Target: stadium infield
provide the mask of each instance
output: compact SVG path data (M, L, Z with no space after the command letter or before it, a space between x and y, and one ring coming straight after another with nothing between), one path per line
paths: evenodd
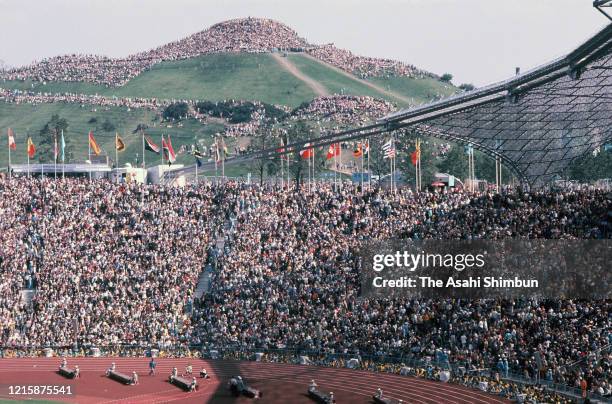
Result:
M0 399L20 401L31 400L49 400L68 403L132 403L136 404L157 403L247 403L253 401L245 397L235 398L229 392L226 386L230 377L240 375L252 386L263 392L263 397L258 401L264 403L312 403L305 393L308 385L313 378L323 391L333 391L338 403L370 403L372 394L380 387L386 396L402 400L406 403L432 404L437 403L473 403L480 404L509 403L509 401L474 390L455 385L396 375L355 370L269 363L217 360L207 360L183 358L178 359L162 358L157 360L157 371L155 376L148 376L148 358L70 358L68 362L69 367L80 366L82 378L75 380L66 379L57 373L60 358L34 358L0 359ZM192 363L194 375L198 376L200 369L205 367L212 378L205 380L198 378L199 388L196 392L186 392L168 383L167 379L173 367L177 367L179 374L184 372L188 363ZM9 396L9 385L70 385L74 394L70 396ZM140 377L140 384L132 386L123 385L104 376L105 371L112 362L116 363L117 371L128 374L135 370Z

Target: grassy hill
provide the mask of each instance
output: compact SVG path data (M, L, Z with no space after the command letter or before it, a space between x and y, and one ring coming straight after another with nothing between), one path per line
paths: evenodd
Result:
M435 98L450 96L456 92L457 88L452 85L432 78L418 79L403 77L373 77L366 80L371 82L385 89L394 91L412 99L414 101L410 104L417 105L426 103Z
M187 99L216 101L230 99L258 100L269 103L288 105L294 107L316 96L307 86L284 69L268 54L249 54L219 53L184 60L159 63L150 70L133 79L123 87L112 88L86 83L52 82L44 84L29 81L19 82L12 81L0 84L4 88L31 89L35 91L53 93L66 92L123 97L138 97L168 99Z
M311 100L316 96L312 88L304 80L293 74L270 54L222 53L207 55L185 60L159 63L150 70L133 79L123 87L113 88L87 83L55 82L48 83L12 81L0 83L0 87L27 90L48 93L76 93L123 97L140 97L166 99L185 99L218 101L229 99L255 100L294 107ZM103 149L114 159L114 131L104 132L101 128L103 122L107 120L113 124L118 132L125 134L127 150L120 155L120 162L135 162L137 152L142 160L141 141L139 136L129 134L142 122L151 128L147 131L158 143L162 133L171 133L176 151L183 144L189 146L197 140L203 140L206 145L211 144L211 135L224 129L222 124L201 124L194 120L185 120L182 127L161 127L156 112L138 109L130 110L124 107L108 108L59 103L34 105L0 103L0 133L5 134L8 127L13 128L17 135L18 149L11 155L14 163L26 162L25 144L28 134L32 136L36 145L40 143L39 132L53 114L58 114L69 121L69 129L65 136L82 155L74 156L78 161L87 158L87 132L93 129ZM403 77L360 79L303 54L289 54L286 59L303 75L319 84L332 94L366 95L389 100L401 107L426 102L437 96L451 94L456 89L452 86L433 79L412 79ZM0 167L5 168L8 160L6 147L0 147ZM181 156L178 162L190 164L194 161L188 156ZM147 162L153 162L154 155L148 153ZM233 141L229 139L230 148Z
M1 87L51 93L60 93L64 92L123 97L138 97L168 99L191 99L216 101L230 99L255 100L294 107L315 97L315 93L302 81L283 68L270 54L221 53L207 55L185 60L159 63L150 70L133 79L123 87L113 88L87 83L53 82L48 83L9 81L0 83ZM287 57L301 72L323 85L331 94L367 95L379 98L384 98L401 106L407 105L405 101L375 89L353 76L342 73L328 65L300 54L291 54ZM395 77L388 79L369 79L373 84L413 100L417 104L430 100L434 94L448 94L453 92L453 87L433 79L413 79L402 77Z

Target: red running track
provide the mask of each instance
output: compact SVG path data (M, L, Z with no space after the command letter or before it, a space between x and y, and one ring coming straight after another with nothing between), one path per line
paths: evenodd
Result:
M390 374L355 370L269 363L191 359L187 358L173 359L157 359L157 376L148 376L148 358L105 358L69 358L68 367L80 366L82 378L75 380L66 379L56 372L60 362L60 358L34 358L0 359L0 399L23 399L33 398L83 404L102 403L128 403L139 404L170 403L248 403L254 401L244 397L235 398L229 394L226 384L230 377L240 375L251 385L265 393L259 403L314 403L306 395L307 386L313 378L323 391L333 391L338 403L370 403L372 394L380 387L386 396L402 400L406 403L431 404L506 404L510 401L461 386ZM192 364L196 377L203 366L212 378L205 380L198 378L199 388L197 392L188 393L168 383L167 379L173 367L177 367L179 373L183 373L188 363ZM74 394L70 396L9 396L10 385L70 385ZM140 385L130 386L123 385L104 376L104 372L112 362L116 363L117 370L126 374L136 371L140 377Z

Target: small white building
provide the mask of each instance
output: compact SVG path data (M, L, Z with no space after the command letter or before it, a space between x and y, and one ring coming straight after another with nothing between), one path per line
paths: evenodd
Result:
M143 183L147 183L147 170L143 168L133 167L130 163L126 163L124 167L120 167L112 170L109 177L113 182L130 183L130 182Z
M170 166L166 165L159 165L147 168L147 173L148 183L153 184L159 184L163 182L165 175L179 169L185 167L181 164L174 164ZM184 174L179 176L172 176L172 185L184 186L185 182Z

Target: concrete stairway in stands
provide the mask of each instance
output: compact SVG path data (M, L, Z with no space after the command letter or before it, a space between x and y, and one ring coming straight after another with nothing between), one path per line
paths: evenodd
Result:
M36 292L35 289L22 289L21 292L21 301L25 303L29 306L31 306L33 298Z

